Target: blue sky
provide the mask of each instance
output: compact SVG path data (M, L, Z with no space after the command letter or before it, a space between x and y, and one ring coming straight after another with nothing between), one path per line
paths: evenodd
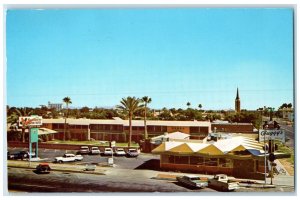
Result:
M191 102L191 107L197 107L200 102L204 109L233 109L237 86L239 89L242 109L256 109L263 106L271 106L277 108L283 103L293 102L293 9L240 8L230 9L214 8L210 9L200 8L171 9L135 9L53 10L8 10L6 15L7 97L7 104L11 106L31 106L35 107L48 102L62 102L63 97L70 96L75 107L87 106L92 107L113 106L118 105L122 97L131 96L141 97L148 96L152 98L152 102L149 106L153 108L187 108L186 103Z

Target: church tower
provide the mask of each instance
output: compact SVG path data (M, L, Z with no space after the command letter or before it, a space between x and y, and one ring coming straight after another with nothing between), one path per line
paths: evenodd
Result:
M237 93L235 101L235 112L240 113L240 101L238 87L237 89Z

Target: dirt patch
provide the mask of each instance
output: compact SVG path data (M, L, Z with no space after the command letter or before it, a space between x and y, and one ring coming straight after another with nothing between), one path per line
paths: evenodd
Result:
M284 167L291 176L294 176L294 165L290 164L292 163L286 160L288 159L278 159L279 161Z

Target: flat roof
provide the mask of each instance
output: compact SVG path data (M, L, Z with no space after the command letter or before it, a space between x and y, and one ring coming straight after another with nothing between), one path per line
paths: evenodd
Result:
M212 124L211 123L207 121L173 121L147 120L147 125L150 126L180 126L185 127L183 126L190 127L197 127L201 126L208 127ZM122 120L118 119L116 120L96 119L75 119L67 118L67 123L71 125L80 125L101 124L105 124L120 125L129 126L129 120ZM43 119L43 123L64 123L66 119L60 118L62 119ZM132 120L132 126L144 126L144 120Z

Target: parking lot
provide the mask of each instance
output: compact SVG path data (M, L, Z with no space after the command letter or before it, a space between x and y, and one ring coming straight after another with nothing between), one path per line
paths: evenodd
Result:
M76 165L85 164L93 164L104 165L108 163L108 158L113 158L115 166L115 168L126 169L150 169L157 170L159 166L159 155L147 154L141 153L138 157L112 156L95 155L83 154L83 159L82 161L72 162L68 162L68 164ZM38 153L38 157L42 160L46 162L54 162L55 158L55 157L59 157L64 155L66 153L70 153L75 154L79 151L77 150L71 150L51 149L39 149ZM11 154L16 153L20 151L28 151L28 148L8 148L8 150Z

